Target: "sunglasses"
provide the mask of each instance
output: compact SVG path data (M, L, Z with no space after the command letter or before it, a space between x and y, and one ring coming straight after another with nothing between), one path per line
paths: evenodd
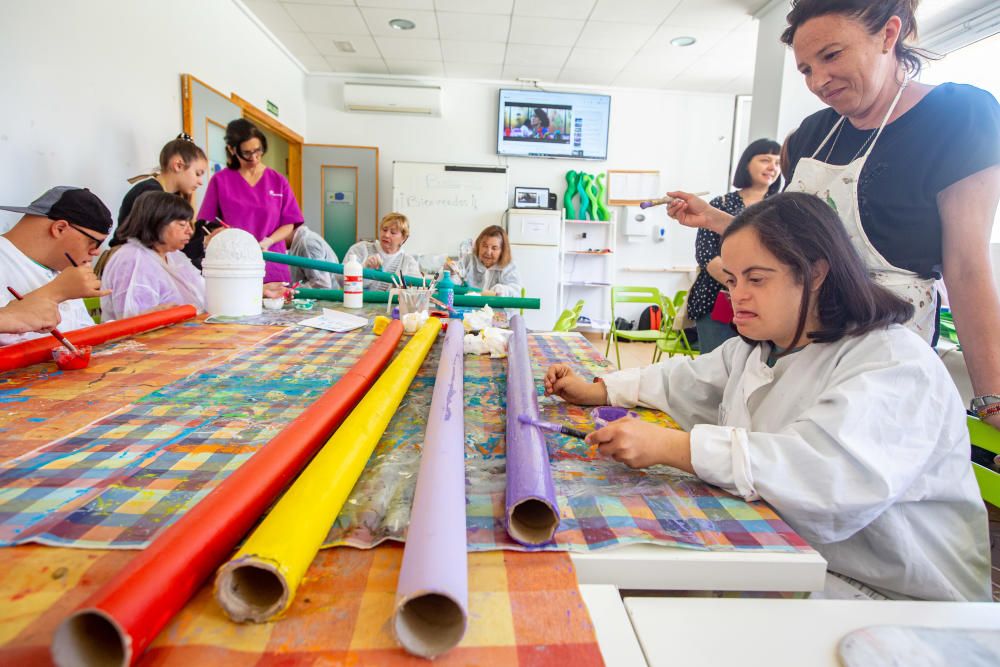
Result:
M86 237L90 240L92 244L92 248L98 248L103 243L104 239L99 239L87 232L82 229L71 223L67 223L69 227L70 227L77 231L81 234Z

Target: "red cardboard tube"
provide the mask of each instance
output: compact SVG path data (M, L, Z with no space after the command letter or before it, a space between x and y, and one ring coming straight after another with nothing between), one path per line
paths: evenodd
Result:
M94 346L113 340L162 327L193 318L198 314L196 308L191 305L184 305L108 322L63 333L64 337L78 347L85 345ZM49 335L0 348L0 372L20 368L52 359L51 351L62 345Z
M159 632L230 555L235 546L327 440L329 436L365 394L388 363L402 334L402 323L394 320L352 368L336 383L269 442L159 536L120 573L86 601L57 628L51 647L53 660L59 665L133 665Z

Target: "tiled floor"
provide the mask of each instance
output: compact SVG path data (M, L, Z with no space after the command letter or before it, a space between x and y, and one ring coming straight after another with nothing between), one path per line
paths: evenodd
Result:
M990 519L989 524L990 542L993 566L992 571L993 595L994 601L1000 602L1000 508L993 507L988 505ZM621 354L622 368L630 368L648 365L651 361L654 345L650 343L619 343L619 349ZM595 347L603 353L608 342L598 334L585 334ZM615 364L615 351L613 345L607 357Z

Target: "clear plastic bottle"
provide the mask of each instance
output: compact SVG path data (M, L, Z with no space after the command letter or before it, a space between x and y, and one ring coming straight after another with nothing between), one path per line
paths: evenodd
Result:
M344 265L344 308L359 309L363 307L363 266L353 254L348 256L346 263Z

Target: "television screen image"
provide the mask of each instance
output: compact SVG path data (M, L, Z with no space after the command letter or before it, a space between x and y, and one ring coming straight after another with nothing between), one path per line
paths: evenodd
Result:
M498 132L498 155L536 157L559 157L581 159L607 159L608 128L610 115L610 96L529 90L500 89Z

